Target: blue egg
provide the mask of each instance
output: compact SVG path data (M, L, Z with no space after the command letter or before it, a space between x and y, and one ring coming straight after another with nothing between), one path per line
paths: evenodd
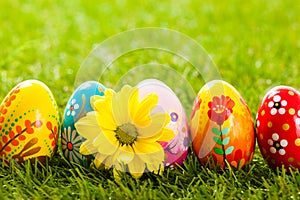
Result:
M95 95L104 96L105 87L98 82L94 81L87 81L80 85L74 92L71 96L66 106L64 111L62 127L61 136L62 151L63 155L69 162L73 162L79 164L83 166L88 167L93 160L95 155L83 155L79 152L80 146L85 139L80 136L76 129L74 125L79 119L83 117L89 112L94 111L90 104L90 98Z

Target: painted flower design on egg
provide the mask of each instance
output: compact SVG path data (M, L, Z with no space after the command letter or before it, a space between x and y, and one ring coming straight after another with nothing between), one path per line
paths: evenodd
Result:
M285 107L287 106L287 102L286 100L282 100L282 99L280 95L276 95L273 97L273 101L271 101L268 103L268 107L271 108L271 112L270 110L271 115L276 115L278 113L282 115L286 113L286 111Z
M181 127L181 121L177 112L171 112L170 115L170 121L169 128L171 128L176 133L173 139L169 143L165 143L161 142L161 144L166 151L173 155L176 155L187 150L189 145L189 137L186 136L185 131L186 133L186 129L185 127Z
M281 155L285 155L286 153L285 149L283 148L288 146L288 141L284 139L280 140L279 139L279 135L277 133L273 133L272 135L272 139L270 139L268 140L268 144L271 145L270 150L271 153L275 154L277 152Z
M216 96L207 104L210 109L207 114L211 121L212 121L219 125L219 129L217 128L212 128L212 132L216 135L213 138L217 145L218 146L214 147L214 152L219 155L223 155L223 162L226 163L227 158L226 156L232 153L234 149L234 146L228 146L228 145L230 141L230 136L227 136L229 132L230 129L227 127L222 127L224 123L229 117L232 113L233 112L233 108L235 105L234 101L228 96L221 95L220 97Z
M213 101L209 102L208 107L209 105L210 110L208 111L208 115L211 120L215 122L219 125L222 125L229 117L233 111L234 110L232 110L235 104L233 100L228 96L221 95L220 97L215 96L214 98L213 96Z
M82 143L82 137L78 134L77 134L75 129L71 130L71 129L70 125L68 128L64 128L64 132L62 134L62 147L64 156L70 161L73 162L77 163L81 163L82 158L82 154L80 154L79 150Z
M51 158L56 150L58 130L57 130L59 119L57 107L54 97L48 87L40 81L32 80L28 80L18 84L11 92L10 91L0 106L0 155L3 161L9 164L12 159L19 163L22 163L26 160L34 158L38 158L40 162L45 163L46 158ZM53 129L49 130L46 124L50 123L53 125ZM37 99L39 101L33 101Z
M68 103L68 110L66 114L67 116L71 116L70 115L74 117L76 114L76 112L79 108L80 107L78 103L76 103L76 99L72 99L70 103L69 105Z
M42 121L38 120L38 121L32 123L30 120L25 120L25 129L20 126L16 126L16 133L12 130L9 131L9 135L8 136L4 135L0 139L6 144L2 145L0 142L0 156L4 155L6 157L7 153L11 152L13 148L11 147L16 147L20 145L21 141L27 140L26 139L26 135L23 134L32 134L35 132L35 128L40 128L42 125ZM37 143L38 139L39 138L33 138L35 139L31 141L36 141L34 142L28 142L28 144L24 145L24 147L22 151L12 157L18 162L23 162L23 157L21 160L21 154L26 150L33 146L33 145ZM24 155L32 155L39 152L41 148L37 147L35 151L31 151Z
M179 117L177 113L176 112L172 112L170 115L172 123L173 122L177 122Z
M212 169L226 169L230 166L238 169L242 168L251 162L255 147L254 128L251 113L246 103L242 97L234 87L226 82L221 80L215 80L208 83L201 88L197 96L192 110L190 127L192 139L192 147L200 163Z
M176 134L174 138L169 144L166 148L167 151L174 155L178 154L178 152L181 152L187 150L189 143L189 138L184 136L183 134L179 133L180 134Z

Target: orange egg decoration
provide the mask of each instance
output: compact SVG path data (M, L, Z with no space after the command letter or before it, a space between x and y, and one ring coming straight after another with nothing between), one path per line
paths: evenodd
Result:
M241 168L251 162L254 153L255 143L255 137L254 126L249 108L241 96L233 86L221 80L216 80L208 83L202 87L195 100L191 116L191 132L193 149L200 163L210 168L227 168L227 163L236 168Z
M0 109L0 159L7 163L9 163L12 158L19 163L23 163L23 161L33 158L38 158L41 162L45 162L46 158L51 158L55 150L57 145L59 125L59 117L57 104L51 92L47 86L40 81L32 80L29 80L22 82L12 89L1 104Z

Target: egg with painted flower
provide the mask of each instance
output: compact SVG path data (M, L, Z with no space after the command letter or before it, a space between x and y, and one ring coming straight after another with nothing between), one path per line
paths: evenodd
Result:
M285 86L277 86L268 91L262 101L259 107L256 120L258 144L261 152L264 158L273 169L280 168L283 166L287 169L291 167L295 169L300 169L300 95L298 91L291 87Z
M171 166L181 165L186 158L188 154L188 150L190 143L190 139L188 130L188 126L185 111L180 101L174 92L164 83L158 80L154 79L148 79L141 82L136 86L139 88L140 95L140 99L141 99L150 93L155 93L158 97L158 102L152 113L153 114L157 112L167 112L170 117L170 121L166 127L174 131L174 137L171 141L167 142L161 142L162 147L164 148L165 158L164 163L165 167Z
M88 112L93 111L93 109L90 103L90 98L95 95L102 96L104 95L105 87L98 82L94 81L88 81L81 84L73 93L69 99L65 108L63 118L63 122L61 138L63 156L70 162L76 163L86 167L90 165L94 158L94 155L83 155L79 152L80 146L84 140L77 131L74 125L78 120L85 116Z
M52 157L56 149L57 145L59 125L59 116L57 104L49 88L42 82L35 80L28 80L20 83L11 90L5 98L0 107L0 157L4 162L9 163L12 158L19 163L30 159L37 158L43 163L48 159Z
M254 153L255 143L255 138L254 127L250 110L241 96L233 86L224 81L216 80L208 83L202 87L195 100L191 116L191 122L190 126L193 149L200 163L210 168L227 168L227 163L236 168L241 168L251 162Z

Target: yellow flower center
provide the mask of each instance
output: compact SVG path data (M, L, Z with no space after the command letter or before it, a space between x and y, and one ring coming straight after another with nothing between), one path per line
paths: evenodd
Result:
M115 136L119 142L121 146L126 145L131 145L136 141L138 133L136 128L133 124L129 123L125 123L127 124L123 124L117 127L118 128L114 131L116 134Z

